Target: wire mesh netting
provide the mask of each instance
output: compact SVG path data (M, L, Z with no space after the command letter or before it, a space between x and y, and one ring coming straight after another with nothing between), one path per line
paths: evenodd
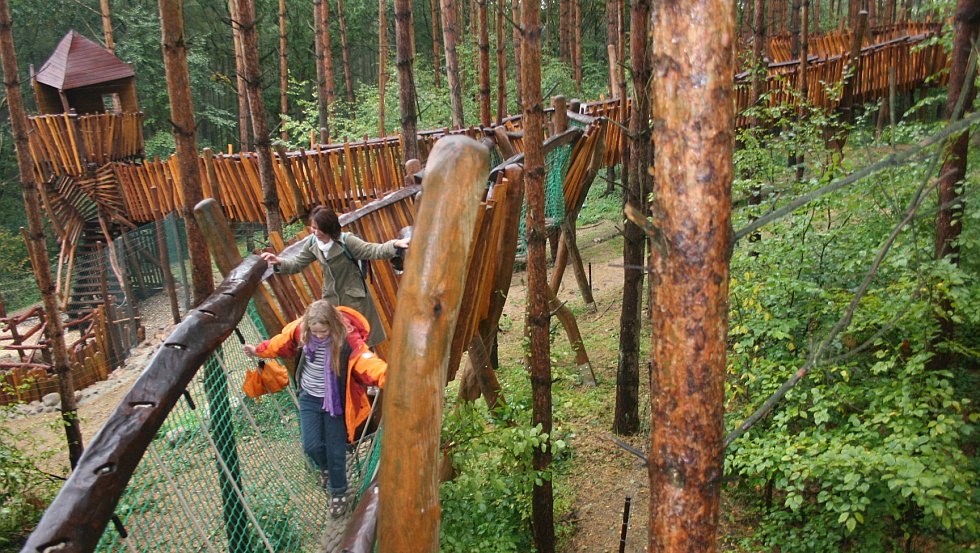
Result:
M255 364L242 351L241 341L233 334L209 359L189 385L183 399L175 405L141 461L117 507L116 514L127 537L110 525L100 541L98 551L332 551L342 537L344 519L329 518L329 496L319 483L319 473L304 454L299 441L298 405L293 387L254 400L241 391L246 370ZM350 450L348 467L351 489L358 490L375 463L367 463L376 454L376 437L370 435ZM265 334L252 306L237 328L245 342L258 343Z
M544 184L545 190L545 226L550 229L557 228L565 217L565 207L563 187L563 181L574 144L566 144L550 150L545 156L544 164L546 171ZM520 228L517 249L518 258L526 256L526 231L525 227L526 213L526 200L522 208L519 224Z

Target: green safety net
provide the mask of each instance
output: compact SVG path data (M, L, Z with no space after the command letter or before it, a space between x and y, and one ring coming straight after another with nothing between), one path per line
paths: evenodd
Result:
M564 178L574 144L566 144L553 149L545 155L545 163L546 173L544 183L545 191L545 224L548 229L558 228L565 217L565 207L563 185ZM517 257L526 256L526 234L525 229L526 207L526 198L522 209L519 224L519 236L517 248Z
M145 453L115 511L127 535L126 539L111 525L103 532L98 551L228 551L232 552L329 550L339 542L347 519L330 519L328 494L320 486L318 472L302 450L299 437L298 404L293 386L255 400L242 394L242 385L246 369L255 365L242 351L242 341L233 334L214 352L189 385L183 398L176 404ZM365 482L376 470L380 449L379 432L360 440L348 454L349 488L363 493ZM246 316L239 322L238 331L245 343L258 343L266 335L251 303Z

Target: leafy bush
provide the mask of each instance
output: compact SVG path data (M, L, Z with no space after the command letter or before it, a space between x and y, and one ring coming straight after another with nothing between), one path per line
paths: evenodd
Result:
M892 551L911 547L918 539L939 550L963 547L980 540L980 514L976 509L980 473L973 458L976 390L963 385L977 352L980 277L964 253L962 267L932 260L935 205L924 208L893 245L849 325L828 344L828 350L803 381L785 396L770 415L730 447L725 470L736 478L735 493L758 517L758 530L749 547L787 551ZM914 162L894 171L885 171L807 205L785 219L766 227L758 242L737 249L732 260L728 410L729 428L741 422L809 360L847 309L857 287L930 169L925 162ZM779 136L749 135L737 166L745 195L755 186L769 187L759 208L736 214L736 227L774 207L782 199L813 191L862 154L849 152L841 168L826 164L815 176L797 179L784 165L794 146L784 132ZM959 331L951 340L938 344L937 306L949 299ZM972 253L980 246L976 225L965 225L960 247ZM929 366L934 354L944 351L960 353L957 364L939 369ZM890 138L921 136L921 123L908 130L899 126ZM793 123L794 136L816 135L803 123ZM980 211L968 204L965 220L976 221ZM865 146L870 160L880 145L870 142ZM816 143L806 152L822 152L822 144ZM976 186L975 175L964 186Z
M8 428L0 426L0 551L15 551L19 549L40 518L46 506L52 499L56 489L51 480L36 469L31 458L15 445L16 437ZM0 422L7 417L10 407L0 407Z
M552 477L549 472L533 470L532 455L535 449L545 450L549 445L549 438L540 428L517 424L509 425L492 420L484 405L462 402L444 420L443 443L450 444L452 463L458 474L453 480L443 483L440 492L442 509L441 536L441 551L467 551L527 552L533 549L529 530L531 495L535 483ZM563 441L557 440L551 444L556 455L566 447ZM512 415L512 411L496 414L506 422Z

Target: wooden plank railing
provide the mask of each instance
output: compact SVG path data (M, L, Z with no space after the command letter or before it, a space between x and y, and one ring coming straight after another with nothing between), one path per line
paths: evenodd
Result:
M82 176L89 168L99 167L110 162L136 159L144 156L143 125L143 113L108 113L79 115L72 113L29 116L29 143L34 165L35 175L39 182L46 182L54 175Z

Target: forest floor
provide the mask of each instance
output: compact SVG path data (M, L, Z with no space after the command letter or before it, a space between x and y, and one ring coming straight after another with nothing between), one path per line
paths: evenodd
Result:
M591 279L597 312L587 313L571 267L566 270L559 297L575 314L598 384L592 389L571 378L557 380L554 386L568 386L574 403L576 394L591 394L581 402L600 406L593 411L556 407L556 434L559 429L571 448L571 468L555 477L556 496L565 498L567 508L558 516L560 552L619 551L626 501L632 502L624 552L635 553L647 551L648 475L640 459L614 443L611 430L615 405L620 305L622 300L622 239L615 222L602 221L578 227L578 243ZM132 352L125 368L114 371L98 391L80 400L78 408L84 440L90 440L130 387L173 326L164 294L160 294L140 306L148 338ZM23 436L19 446L35 460L39 468L51 474L66 475L68 465L57 413L36 413L6 421L5 426ZM500 335L500 363L521 366L527 274L521 270L514 275ZM641 363L640 432L634 437L616 437L642 451L647 449L649 429L648 372L644 360L650 345L648 322L644 316ZM562 374L577 374L575 356L560 325L553 319L552 348L553 363Z

